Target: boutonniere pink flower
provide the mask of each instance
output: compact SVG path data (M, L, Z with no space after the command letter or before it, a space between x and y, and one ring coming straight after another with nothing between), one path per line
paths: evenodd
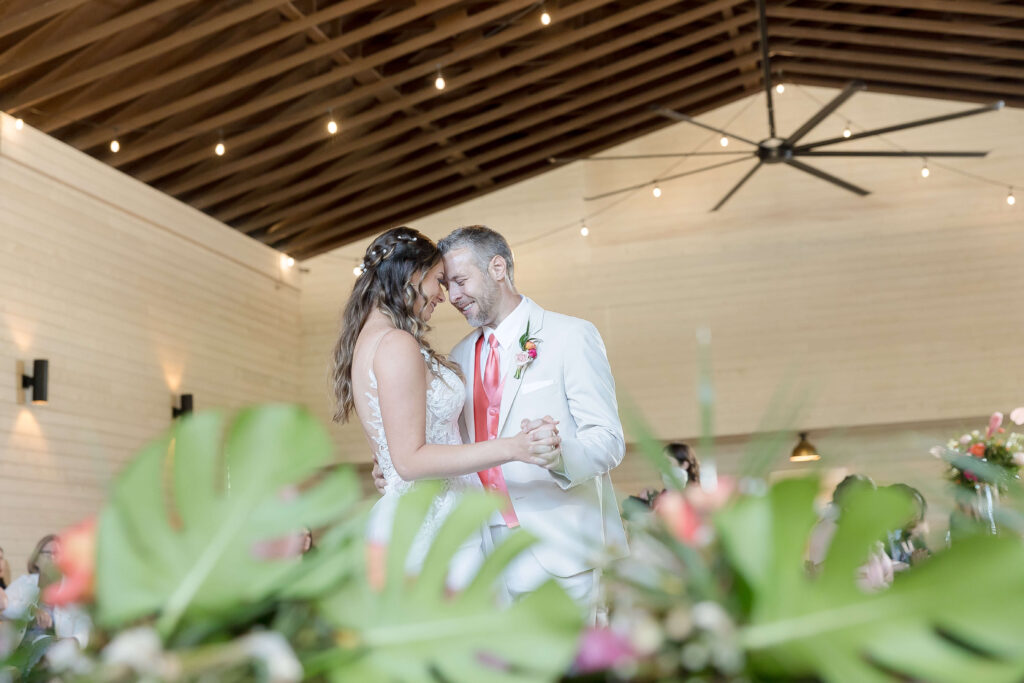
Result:
M537 358L538 354L537 345L541 340L530 337L529 321L526 330L519 340L519 343L522 351L515 356L516 369L514 375L514 379L520 379L524 370Z

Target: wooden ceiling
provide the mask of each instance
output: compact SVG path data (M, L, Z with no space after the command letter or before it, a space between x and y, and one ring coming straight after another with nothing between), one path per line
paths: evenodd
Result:
M650 110L655 103L695 115L759 91L763 80L754 0L384 0L0 0L0 108L286 253L305 258L549 170L549 158L588 155L673 123ZM859 77L874 91L1024 106L1024 3L980 0L769 0L767 15L773 79L833 87ZM439 68L448 84L442 92L433 87ZM332 137L325 127L331 115L341 127ZM220 140L228 151L220 158L213 153ZM539 19L545 9L553 20L547 27Z

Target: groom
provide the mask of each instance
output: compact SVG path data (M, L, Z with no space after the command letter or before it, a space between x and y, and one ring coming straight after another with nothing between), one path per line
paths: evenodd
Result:
M519 525L540 540L515 560L506 571L505 584L513 600L530 592L553 577L588 613L592 623L599 618L598 555L621 557L629 552L609 473L623 458L625 449L612 376L603 341L594 325L586 321L547 311L516 291L513 259L509 244L500 234L482 225L457 229L438 243L444 260L449 299L475 329L452 351L451 358L462 367L468 392L461 423L465 442L478 442L515 434L530 417L547 414L558 422L562 450L549 468L516 462L479 473L484 486L505 499L505 508L490 519L490 538L496 546Z

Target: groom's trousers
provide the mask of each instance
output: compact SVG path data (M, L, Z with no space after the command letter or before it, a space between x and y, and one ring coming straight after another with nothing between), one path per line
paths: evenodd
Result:
M504 586L511 601L515 601L536 590L548 580L554 579L581 608L587 625L594 626L607 626L607 610L604 602L600 585L601 573L599 569L591 569L569 577L558 577L551 574L538 562L532 552L526 550L518 555L507 567L503 576ZM488 527L492 548L500 545L513 530L504 525L493 525Z

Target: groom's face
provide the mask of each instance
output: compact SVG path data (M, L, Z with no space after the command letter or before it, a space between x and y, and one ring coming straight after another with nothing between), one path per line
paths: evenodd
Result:
M480 269L479 260L469 247L450 250L444 257L445 273L450 302L466 317L468 323L473 327L477 327L493 325L500 293L499 285L488 272Z

